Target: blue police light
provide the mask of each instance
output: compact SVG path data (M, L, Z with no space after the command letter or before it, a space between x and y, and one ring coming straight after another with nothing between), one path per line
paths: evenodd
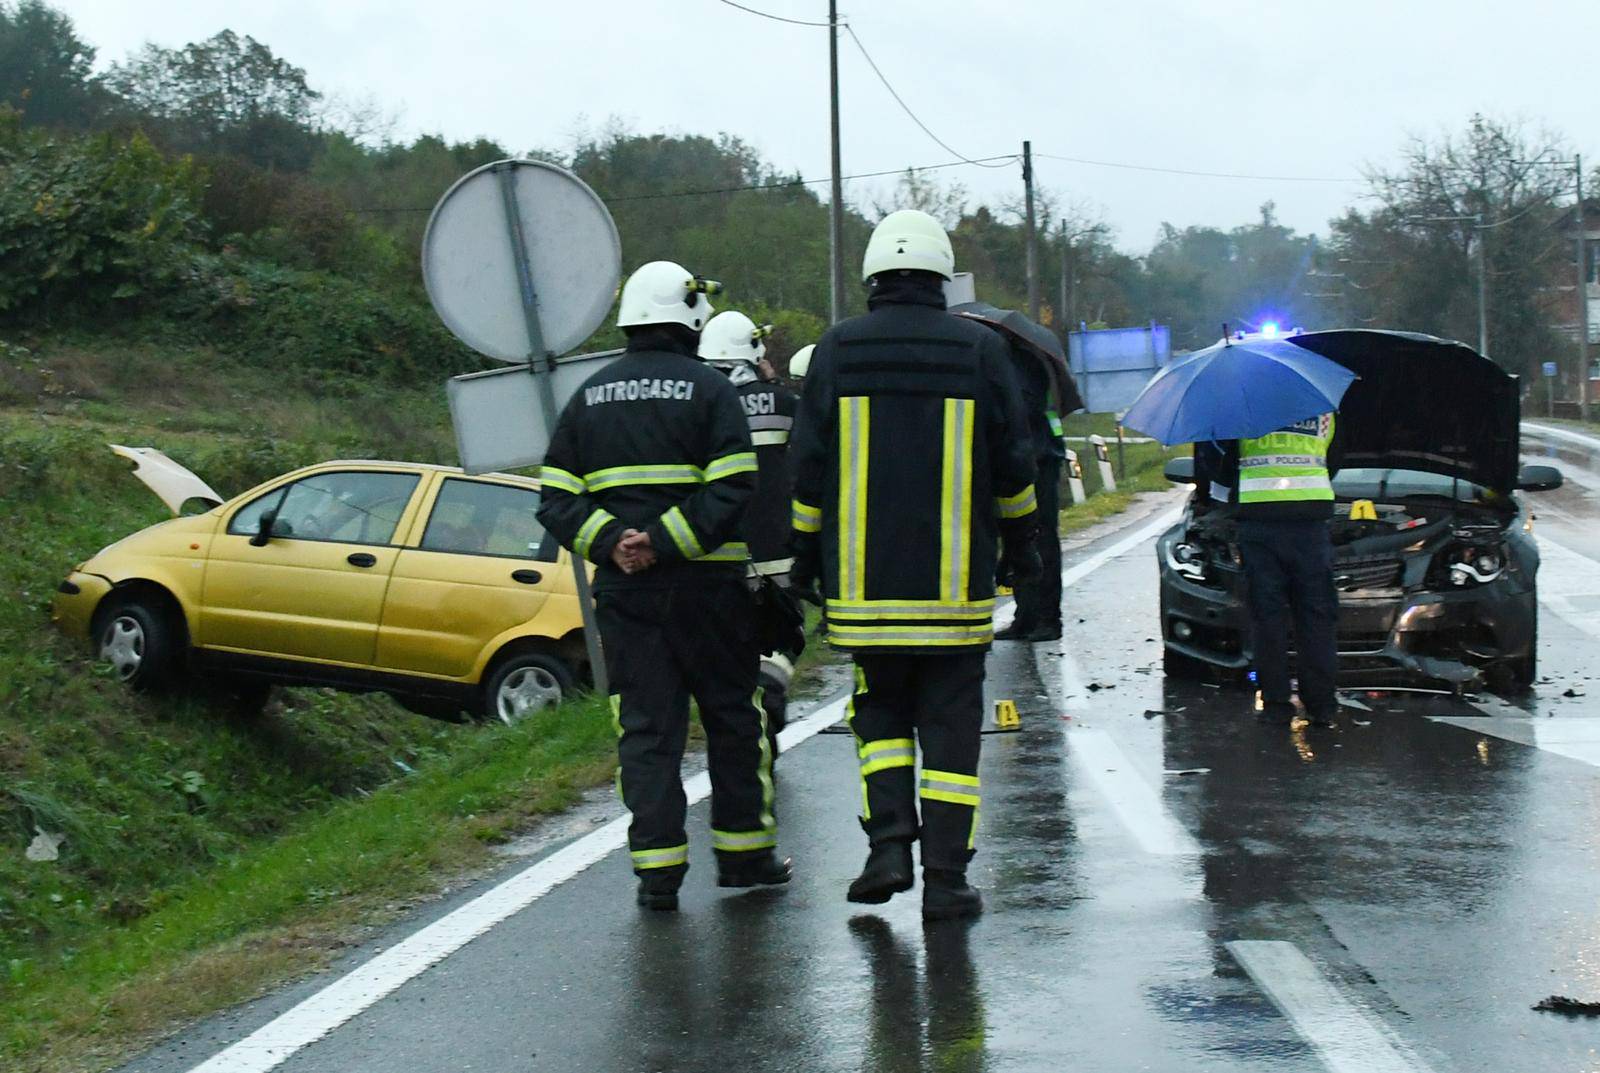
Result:
M1280 333L1279 323L1272 321L1266 321L1261 325L1260 334L1266 338L1276 338Z

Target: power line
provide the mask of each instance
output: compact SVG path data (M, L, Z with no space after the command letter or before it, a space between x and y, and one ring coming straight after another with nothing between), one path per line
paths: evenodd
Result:
M945 150L966 163L990 168L1005 167L1017 159L1015 155L1002 158L986 158L979 160L966 157L940 138L922 121L897 92L867 51L852 27L845 23L843 28L850 36L874 73L893 98L913 121L928 137ZM999 163L989 163L993 160L999 160Z
M1098 160L1043 153L1035 153L1037 157L1083 165L1147 172L1188 176L1245 180L1354 184L1364 181L1358 178L1337 178L1329 177L1232 173L1174 168Z
M624 202L703 196L752 191L769 191L791 189L797 186L811 186L830 182L830 178L808 179L796 179L776 182L609 197L604 199L608 204ZM966 158L928 165L912 166L841 176L842 181L896 176L911 172L938 170L975 164L986 167L991 161L1014 161L1014 156L971 159ZM434 206L421 207L395 207L357 208L350 211L360 214L396 213L432 213Z
M723 4L751 14L775 21L801 26L826 28L830 23L823 22L800 20L773 14L737 3L732 0L718 0Z

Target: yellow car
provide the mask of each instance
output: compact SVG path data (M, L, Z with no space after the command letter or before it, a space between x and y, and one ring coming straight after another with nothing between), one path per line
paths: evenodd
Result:
M539 481L503 474L470 476L453 467L379 461L332 461L291 472L226 502L197 477L154 449L114 447L175 513L194 500L211 509L158 523L107 547L73 570L57 589L53 617L68 634L89 638L123 681L135 687L160 687L190 674L221 675L224 682L263 694L267 682L387 692L413 711L446 717L465 710L509 723L565 697L588 671L570 555L546 537L536 518Z

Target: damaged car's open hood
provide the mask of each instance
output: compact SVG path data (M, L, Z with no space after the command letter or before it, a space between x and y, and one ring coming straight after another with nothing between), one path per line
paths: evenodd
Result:
M1506 494L1515 490L1519 465L1519 395L1517 378L1464 344L1421 334L1371 330L1340 330L1302 334L1290 341L1340 363L1358 375L1342 401L1339 418L1344 467L1399 468L1441 473Z
M111 451L135 463L133 474L145 484L165 503L175 516L180 514L185 503L193 500L201 502L207 509L220 505L224 499L199 477L158 450L150 447L133 447L111 444Z

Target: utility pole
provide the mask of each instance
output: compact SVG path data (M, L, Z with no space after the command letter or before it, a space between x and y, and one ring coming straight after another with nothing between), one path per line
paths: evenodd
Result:
M1066 222L1064 218L1060 224L1060 297L1057 318L1064 339L1067 335L1071 322L1069 299L1069 241Z
M1575 154L1574 165L1576 180L1576 232L1578 320L1579 390L1580 415L1586 422L1589 417L1589 374L1588 337L1589 333L1588 272L1586 241L1586 221L1581 164L1581 154Z
M1481 214L1475 214L1473 218L1478 240L1478 349L1480 354L1488 357L1487 316L1487 264L1486 255L1487 231Z
M1029 315L1036 323L1040 317L1040 296L1034 200L1033 169L1031 159L1031 141L1023 141L1023 175L1025 188L1026 242L1026 263Z
M838 61L837 0L829 0L829 48L831 115L831 198L829 228L830 238L830 250L831 322L836 323L844 318L846 303L843 264L842 233L842 188Z

